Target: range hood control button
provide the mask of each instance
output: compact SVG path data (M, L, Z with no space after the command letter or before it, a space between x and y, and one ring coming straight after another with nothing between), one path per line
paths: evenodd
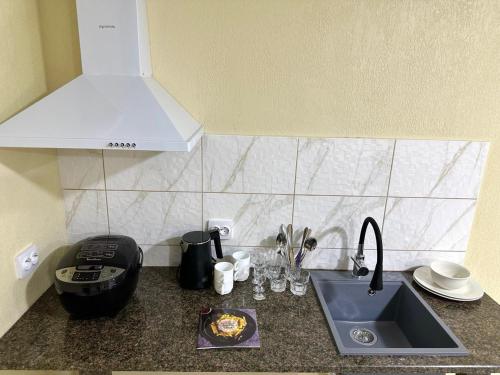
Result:
M115 147L119 147L119 144L117 143L114 144Z
M108 142L108 147L113 147L113 143L111 141L109 144Z
M127 143L126 146L128 148L130 148L131 144L130 146L130 143Z
M119 145L123 148L125 145L126 144L122 143Z
M132 143L132 147L135 148L136 146L136 144L134 143Z

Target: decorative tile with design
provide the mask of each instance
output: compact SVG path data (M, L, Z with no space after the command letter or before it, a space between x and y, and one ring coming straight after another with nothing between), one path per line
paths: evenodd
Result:
M108 234L108 222L106 202L106 195L105 191L97 190L63 190L65 210L67 234L68 234L68 241L72 243L87 237L104 234Z
M110 230L112 234L125 234L135 239L137 243L146 244L169 244L178 245L181 237L184 233L195 230L201 230L202 210L202 200L201 193L148 192L122 191L108 191L108 198Z
M351 195L360 196L386 196L387 192L394 144L394 140L380 139L350 139L346 138L330 139L326 138L316 139L300 138L299 143L296 189L297 194Z
M453 198L477 198L489 144L485 142L455 141L435 141L397 140L396 145L389 195L400 197L430 197Z
M199 143L191 152L157 152L108 150L104 151L104 160L107 189L114 190L137 190L160 191L194 191L201 192L202 186L201 161L201 147Z
M297 148L297 138L277 137L222 136L208 135L203 138L203 146L204 192L213 192L258 193L289 194L293 193L294 189Z
M219 218L232 219L234 222L234 238L223 242L226 245L267 246L271 246L275 245L275 240L280 224L291 222L292 214L293 196L289 195L245 194L209 193L204 193L203 214L204 226L210 218Z
M305 196L295 195L294 214L295 244L299 244L303 229L307 226L312 229L312 236L318 240L318 246L325 248L352 248L357 247L362 224L365 218L369 216L373 217L382 229L382 227L386 197L369 197ZM375 248L375 239L372 229L368 228L365 239L365 247L370 248Z
M476 201L465 199L404 198L389 198L388 200L383 235L385 248L399 250L428 250L463 251L467 250L467 244L475 210Z
M103 165L102 150L96 150L62 149L58 149L58 156L59 170L61 185L63 189L105 189L104 180Z

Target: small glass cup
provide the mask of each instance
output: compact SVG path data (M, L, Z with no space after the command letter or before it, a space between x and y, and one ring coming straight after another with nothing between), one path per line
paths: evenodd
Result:
M255 268L261 268L265 266L266 260L266 256L265 252L261 251L255 251L251 253L251 266Z
M276 292L283 292L286 288L286 279L284 275L285 264L282 256L276 251L275 251L270 254L269 260L267 266L267 277L269 278L272 290ZM282 279L283 277L284 283L283 283Z
M272 264L267 266L267 275L269 278L271 280L278 277L282 272L282 266L279 264Z
M309 276L310 276L309 272L301 269L297 269L299 270L292 271L290 275L290 290L292 294L299 296L304 296L307 291L307 285L309 281Z
M271 286L271 290L274 292L283 292L286 290L287 280L285 275L281 273L276 277L271 279L270 282Z
M285 267L285 259L282 254L279 253L279 249L274 249L271 251L269 251L267 259L268 275L269 278L272 278L273 274L276 274L280 269L281 268Z
M263 300L266 298L264 292L265 290L263 284L265 282L266 278L265 272L261 272L263 273L254 274L255 285L253 289L254 293L253 294L253 298L256 300Z
M253 268L253 277L252 282L253 284L257 284L257 277L261 275L262 275L266 276L266 267L265 254L262 252L255 252L251 254L251 261Z

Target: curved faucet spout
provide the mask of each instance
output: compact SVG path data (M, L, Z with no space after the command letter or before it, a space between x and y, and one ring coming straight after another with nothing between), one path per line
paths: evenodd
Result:
M370 285L369 294L372 295L376 293L374 292L383 289L383 250L382 237L380 229L378 225L375 220L371 217L367 217L364 221L361 230L358 248L358 253L356 258L361 257L364 259L363 251L364 247L364 242L367 228L370 223L375 234L377 249L377 261L376 265ZM356 263L355 266L356 269Z

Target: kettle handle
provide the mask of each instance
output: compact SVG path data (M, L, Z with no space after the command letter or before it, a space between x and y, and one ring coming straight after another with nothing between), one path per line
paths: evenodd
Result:
M141 268L143 264L143 259L144 255L143 254L143 250L139 247L138 247L140 258L139 262L138 263L138 267Z
M223 257L222 249L221 245L220 234L218 229L213 229L209 231L209 232L211 239L215 241L214 242L216 253L217 258L222 259Z

